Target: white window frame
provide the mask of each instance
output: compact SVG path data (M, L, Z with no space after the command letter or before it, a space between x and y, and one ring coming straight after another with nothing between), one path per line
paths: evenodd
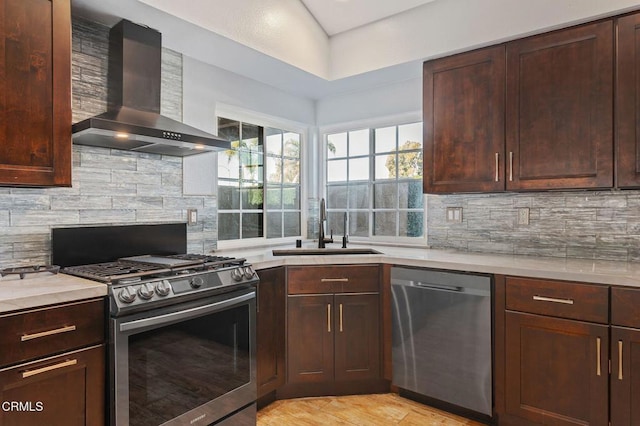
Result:
M320 152L319 154L321 175L319 179L319 193L321 197L327 199L327 143L328 135L365 129L371 129L405 125L418 122L422 122L422 111L415 111L407 113L390 116L348 122L332 125L320 127ZM417 237L375 236L371 231L372 223L369 224L371 237L355 236L349 236L349 242L359 242L371 244L378 243L388 245L410 245L427 246L427 205L428 197L423 193L423 236ZM369 183L373 182L372 170L370 170ZM370 200L368 211L372 213L373 209ZM334 233L334 241L337 241L336 236ZM370 156L375 154L370 152Z
M235 106L223 104L217 104L215 111L215 120L217 129L218 118L221 117L263 127L269 127L301 134L300 145L300 225L301 236L274 238L267 238L266 225L266 197L263 209L263 223L264 237L232 240L218 240L218 249L227 249L285 244L293 243L297 239L304 239L307 234L307 194L306 175L308 167L307 154L307 144L309 139L309 128L305 124L272 116ZM215 185L216 204L218 193L218 178L217 174L218 166L217 160L215 165L216 171ZM265 192L267 183L265 178L264 186ZM265 157L265 171L266 169L266 152Z

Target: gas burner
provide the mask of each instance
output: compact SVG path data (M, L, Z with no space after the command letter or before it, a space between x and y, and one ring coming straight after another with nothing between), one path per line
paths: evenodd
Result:
M7 275L19 275L20 279L24 279L25 275L34 273L47 272L54 274L57 274L60 268L59 266L51 265L34 265L30 266L11 268L7 268L0 271L0 277L3 277Z

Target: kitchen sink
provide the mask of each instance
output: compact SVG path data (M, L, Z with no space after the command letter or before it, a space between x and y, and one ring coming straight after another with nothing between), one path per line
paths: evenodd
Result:
M295 248L293 249L282 249L276 250L275 248L272 252L274 256L289 256L312 255L338 255L361 254L382 254L378 251L370 248Z

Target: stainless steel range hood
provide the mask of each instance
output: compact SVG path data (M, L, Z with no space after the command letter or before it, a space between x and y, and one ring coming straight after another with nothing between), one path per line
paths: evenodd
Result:
M177 156L188 156L210 151L230 150L230 142L224 139L189 126L160 114L161 62L161 34L155 30L123 19L110 30L108 85L108 111L104 113L79 122L72 126L73 142L77 144Z

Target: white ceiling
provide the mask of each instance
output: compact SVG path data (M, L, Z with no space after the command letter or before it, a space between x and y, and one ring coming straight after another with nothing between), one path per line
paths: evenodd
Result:
M381 20L400 13L436 0L394 0L390 1L354 0L301 0L323 29L330 36Z

